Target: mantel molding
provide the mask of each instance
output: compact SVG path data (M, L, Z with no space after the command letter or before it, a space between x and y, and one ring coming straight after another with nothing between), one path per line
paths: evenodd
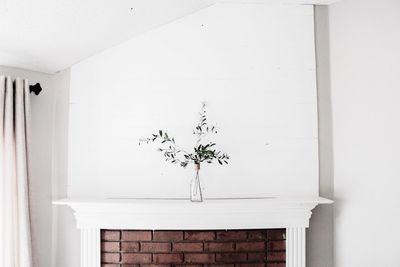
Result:
M69 205L74 211L78 228L85 229L89 228L110 229L166 229L170 230L179 229L242 229L271 228L308 227L312 211L318 204L329 204L333 201L320 197L312 198L291 198L275 197L277 198L235 199L212 199L199 203L193 203L185 199L63 199L55 201L55 205Z

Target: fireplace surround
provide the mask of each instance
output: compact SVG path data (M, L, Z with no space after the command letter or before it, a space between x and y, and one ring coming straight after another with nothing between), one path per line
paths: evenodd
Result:
M202 203L192 203L186 199L120 199L116 198L102 199L63 199L53 202L58 205L68 205L74 210L77 226L81 231L81 267L144 267L157 266L161 267L174 266L217 266L238 267L242 266L291 267L305 267L305 230L308 226L312 211L318 204L330 204L331 200L318 197L265 197L267 198L207 199ZM228 247L211 250L222 244ZM196 235L203 238L192 240ZM156 250L150 251L151 246Z

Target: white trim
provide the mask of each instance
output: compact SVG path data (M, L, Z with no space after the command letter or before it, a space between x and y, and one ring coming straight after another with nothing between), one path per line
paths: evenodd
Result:
M276 197L274 198L250 199L214 199L199 203L193 203L185 199L64 199L53 202L58 205L68 205L74 210L78 228L119 229L166 229L173 230L196 229L241 229L274 228L308 227L312 211L318 204L332 203L332 201L322 198L290 198Z
M94 228L82 228L81 231L81 267L100 267L101 262L101 258L100 251L101 253L100 242L100 229Z
M340 0L216 0L216 3L231 3L252 4L291 4L310 5L330 5L342 1Z
M306 267L306 241L305 228L301 227L297 227L295 228L287 228L286 231L286 267Z

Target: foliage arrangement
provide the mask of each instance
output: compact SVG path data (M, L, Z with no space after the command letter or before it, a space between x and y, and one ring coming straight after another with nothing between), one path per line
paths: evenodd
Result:
M145 143L156 142L158 141L162 147L158 148L158 151L163 152L166 161L185 167L190 163L199 164L203 162L210 163L210 164L216 161L221 165L228 164L229 157L227 154L215 149L216 144L212 142L201 144L204 137L210 134L217 134L216 126L208 125L206 114L206 104L203 102L199 117L199 122L193 130L193 134L196 135L197 140L193 152L188 152L176 144L174 137L171 137L166 131L160 130L152 135L151 137L145 138L144 137L139 140L139 144Z

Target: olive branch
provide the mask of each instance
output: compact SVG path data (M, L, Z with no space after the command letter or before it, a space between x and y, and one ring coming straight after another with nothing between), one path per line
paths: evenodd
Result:
M215 149L216 143L210 142L206 144L201 144L204 137L210 134L217 134L218 132L215 126L209 125L208 126L206 114L206 104L203 102L201 110L199 113L199 121L193 130L193 133L197 138L196 144L193 152L188 152L180 146L176 144L174 137L170 137L166 131L160 130L147 138L143 137L139 139L139 145L143 143L149 144L151 142L159 142L162 147L158 148L158 151L163 152L166 161L185 167L190 163L198 164L205 162L210 164L216 161L221 165L228 164L229 157L227 154Z

